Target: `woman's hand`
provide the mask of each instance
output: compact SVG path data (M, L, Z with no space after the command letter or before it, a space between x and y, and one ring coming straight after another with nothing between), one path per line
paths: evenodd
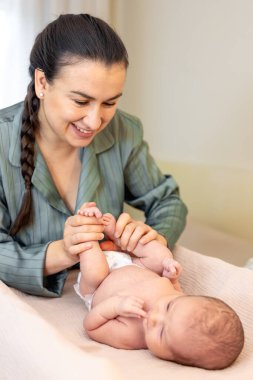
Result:
M91 248L91 242L101 240L104 238L103 230L104 232L104 226L101 219L94 217L89 216L85 216L77 214L68 218L65 223L63 240L64 248L68 256L79 261L79 254Z
M165 238L157 233L158 232L153 229L142 221L134 221L128 213L122 213L119 217L116 223L115 233L115 237L118 245L120 245L121 249L131 252L134 250L138 243L140 243L144 245L153 240L157 240L163 245L167 246L167 242Z

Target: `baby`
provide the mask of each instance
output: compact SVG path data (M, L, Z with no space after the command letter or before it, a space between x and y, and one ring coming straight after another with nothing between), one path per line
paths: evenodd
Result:
M91 249L83 253L80 258L81 271L78 282L75 286L77 293L84 299L89 311L84 320L84 327L90 338L117 348L126 349L148 349L157 357L186 365L190 365L208 369L222 369L233 363L242 350L244 342L244 334L242 325L238 316L229 306L219 299L203 296L191 296L183 293L178 282L178 277L181 271L180 265L172 259L172 254L167 248L156 241L152 241L144 245L138 244L132 253L136 256L132 258L122 252L109 252L106 259L107 253L102 251L98 243L94 241ZM105 228L105 232L108 238L115 242L114 236L115 220L111 214L102 215L96 206L79 211L84 215L102 218ZM116 243L104 242L114 249L120 244L120 239Z

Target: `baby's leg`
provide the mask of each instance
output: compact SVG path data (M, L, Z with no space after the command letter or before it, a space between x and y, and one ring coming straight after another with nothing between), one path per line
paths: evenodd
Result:
M102 282L109 274L109 269L107 261L105 256L100 247L98 242L91 242L93 247L84 252L80 256L80 268L81 274L80 285L80 292L83 296L87 294L94 293L94 292Z
M105 229L104 230L106 237L110 240L106 240L101 243L100 244L101 249L105 251L121 251L120 245L119 244L119 240L114 237L116 222L116 220L112 214L108 213L105 213L102 218Z
M143 245L139 243L134 250L133 253L136 257L133 257L133 262L139 266L143 266L165 277L171 278L177 278L181 271L181 267L179 263L173 260L173 256L170 250L166 247L155 240ZM120 246L120 240L115 239L114 235L115 231L116 221L113 215L108 213L103 215L103 220L105 227L105 232L108 237L111 240L119 246ZM102 245L102 247L105 251L107 248ZM109 250L116 250L110 247ZM104 242L105 244L110 242Z
M102 251L98 242L93 240L91 243L92 247L88 250L84 252L80 255L80 268L81 272L80 287L80 293L83 295L93 293L101 283L105 279L109 273L109 269L107 261L105 256ZM100 210L96 207L89 207L78 211L79 213L86 216L95 216L98 218L102 216Z
M92 207L84 207L78 210L78 214L86 216L95 216L97 218L101 218L102 216L102 214L100 210L95 206L90 206ZM96 204L92 202L91 204Z
M132 260L138 265L143 266L161 275L164 269L163 262L166 259L171 259L173 258L172 254L169 249L157 241L153 240L148 243L144 245L138 243L136 247L133 252L136 257Z
M162 276L172 279L178 278L181 272L181 267L179 263L173 259L173 255L169 249L157 241L154 240L144 245L138 243L136 247L133 252L136 257L137 258L133 258L133 262L138 265L143 266L153 271Z
M157 273L162 276L167 277L171 279L177 279L181 271L181 267L179 263L174 260L171 251L167 247L154 240L144 245L138 243L136 247L133 252L133 262L139 266L143 266ZM115 231L116 221L113 215L108 213L104 214L102 218L105 226L105 232L111 241L112 242L103 242L101 245L103 250L114 250L117 248L109 246L109 248L106 247L106 243L110 243L113 244L112 241L120 247L120 240L115 239L114 235Z
M108 213L107 213L102 216L103 223L105 227L104 231L106 235L109 239L113 241L115 240L114 235L116 224L116 220L112 214Z

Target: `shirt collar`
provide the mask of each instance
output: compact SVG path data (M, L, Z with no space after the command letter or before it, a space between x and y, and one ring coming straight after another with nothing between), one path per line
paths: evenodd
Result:
M9 159L12 165L19 167L21 166L20 161L21 149L20 142L20 138L22 118L23 106L23 102L21 102L18 111L14 117L10 145L9 155ZM113 119L104 130L97 135L92 143L94 147L95 154L101 153L109 149L114 143L114 138L110 130L110 126L113 121Z

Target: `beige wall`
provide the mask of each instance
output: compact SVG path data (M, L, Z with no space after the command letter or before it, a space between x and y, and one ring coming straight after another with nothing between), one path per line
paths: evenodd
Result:
M252 227L253 223L253 145L253 0L113 0L113 16L114 24L125 42L130 56L130 65L126 90L121 105L125 110L137 115L142 119L145 130L145 138L149 142L153 156L157 159L164 171L170 170L181 185L182 194L190 209L190 213L194 218L253 241Z

